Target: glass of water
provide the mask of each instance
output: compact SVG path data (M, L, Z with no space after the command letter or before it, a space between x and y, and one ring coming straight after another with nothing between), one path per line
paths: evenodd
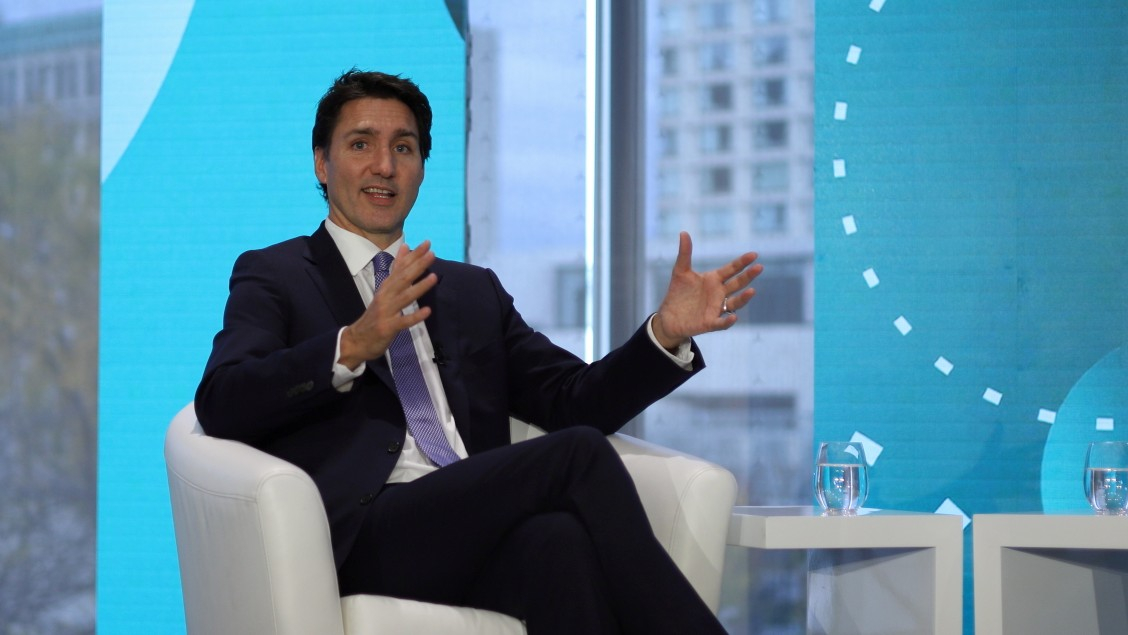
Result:
M828 515L853 515L864 503L868 494L868 474L864 451L860 443L850 442L827 442L820 445L814 476L814 488L818 502Z
M1092 442L1087 450L1084 477L1084 487L1086 496L1093 510L1102 515L1128 515L1128 442L1114 441Z

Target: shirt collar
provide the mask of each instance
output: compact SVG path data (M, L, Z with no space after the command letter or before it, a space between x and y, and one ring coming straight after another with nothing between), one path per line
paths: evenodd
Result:
M376 255L382 251L387 251L393 255L397 254L400 246L404 244L405 240L402 236L390 245L387 250L382 250L365 238L340 227L329 219L325 219L324 226L333 240L342 256L351 275L355 277L369 264Z

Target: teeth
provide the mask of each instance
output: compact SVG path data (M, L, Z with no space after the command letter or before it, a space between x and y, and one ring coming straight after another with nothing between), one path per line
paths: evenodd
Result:
M379 188L364 188L363 191L367 193L382 195L387 196L393 195L392 191Z

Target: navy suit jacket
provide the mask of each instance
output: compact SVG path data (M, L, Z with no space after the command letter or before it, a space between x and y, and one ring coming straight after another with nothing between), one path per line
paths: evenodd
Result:
M373 360L347 393L336 390L331 383L338 330L358 319L365 308L344 261L324 226L312 234L242 254L235 262L223 321L194 401L200 423L208 435L241 441L293 463L310 474L320 490L329 519L336 561L339 567L357 536L365 507L383 487L397 461L407 428L386 360ZM459 432L471 456L509 443L510 415L552 431L572 425L590 425L610 434L704 366L696 345L692 372L678 367L653 344L643 327L625 344L590 366L525 324L492 270L440 259L431 267L439 283L418 302L433 309L425 323L436 352L441 352L440 377Z

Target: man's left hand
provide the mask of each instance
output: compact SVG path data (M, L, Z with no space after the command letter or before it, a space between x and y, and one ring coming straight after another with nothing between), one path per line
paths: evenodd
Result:
M682 232L679 238L679 249L667 292L652 323L654 334L659 343L668 350L673 350L690 338L703 333L727 329L737 322L736 311L745 306L755 294L755 289L748 285L763 271L762 265L754 263L758 256L755 252L749 252L714 270L700 273L693 270L691 265L692 243L688 233Z

